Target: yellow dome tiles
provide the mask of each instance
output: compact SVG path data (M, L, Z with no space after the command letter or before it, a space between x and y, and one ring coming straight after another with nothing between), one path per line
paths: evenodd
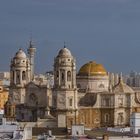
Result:
M105 69L102 64L98 64L94 61L89 61L91 62L87 63L80 68L78 75L88 76L86 75L90 76L101 75L103 76L108 74L107 73Z

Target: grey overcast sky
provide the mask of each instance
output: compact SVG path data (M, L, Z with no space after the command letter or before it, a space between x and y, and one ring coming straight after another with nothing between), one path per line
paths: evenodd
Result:
M37 73L43 73L47 71L52 70L54 57L57 55L59 49L63 48L65 40L67 46L75 57L77 61L77 72L81 66L88 61L94 60L98 63L102 63L107 70L113 72L128 72L132 70L140 71L140 0L1 0L0 5L0 71L9 71L10 60L15 54L18 49L22 48L26 51L30 37L32 31L32 37L37 50L35 61L36 65L35 68Z

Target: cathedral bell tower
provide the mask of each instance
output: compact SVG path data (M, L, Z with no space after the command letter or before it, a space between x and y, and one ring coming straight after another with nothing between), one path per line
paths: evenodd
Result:
M12 102L16 103L14 104L24 103L25 91L25 86L30 80L30 67L28 57L27 59L26 55L22 49L18 49L20 50L15 54L15 57L11 60L10 73L10 95L12 99Z
M54 87L53 106L56 108L57 116L58 127L71 127L71 125L76 123L77 109L77 97L76 78L76 69L75 60L70 51L64 46L64 48L60 50L57 56L54 60Z

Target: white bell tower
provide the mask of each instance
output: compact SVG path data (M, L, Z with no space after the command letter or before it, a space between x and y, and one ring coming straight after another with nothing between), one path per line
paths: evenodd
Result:
M54 60L54 89L53 104L56 109L57 113L58 128L59 127L68 127L71 125L76 123L76 119L77 101L77 97L76 78L76 69L75 60L70 51L64 46L64 48L60 50L57 56Z

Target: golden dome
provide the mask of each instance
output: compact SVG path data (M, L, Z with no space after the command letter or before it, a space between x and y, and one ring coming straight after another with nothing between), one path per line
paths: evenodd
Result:
M102 75L103 76L107 75L107 73L105 69L102 64L98 64L94 61L90 61L92 62L87 63L80 68L78 75L89 76Z

